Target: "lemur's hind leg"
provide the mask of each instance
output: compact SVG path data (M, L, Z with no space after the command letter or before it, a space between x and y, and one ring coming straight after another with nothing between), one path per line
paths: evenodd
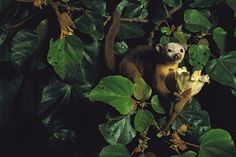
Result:
M137 79L142 77L142 75L135 64L129 61L122 61L119 67L120 69L121 74L129 78L134 82L138 81L137 80Z

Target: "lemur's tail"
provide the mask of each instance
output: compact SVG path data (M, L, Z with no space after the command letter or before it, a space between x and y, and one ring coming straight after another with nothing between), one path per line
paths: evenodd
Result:
M114 11L112 18L112 23L110 28L109 29L105 38L105 48L104 53L106 65L107 66L109 70L114 71L116 66L115 59L115 57L113 49L114 42L115 38L120 26L120 17L119 13L115 12Z

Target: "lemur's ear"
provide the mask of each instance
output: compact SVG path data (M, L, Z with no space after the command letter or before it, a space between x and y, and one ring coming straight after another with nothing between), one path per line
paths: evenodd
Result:
M182 47L183 45L185 52L188 48L187 44L182 44Z
M156 44L156 47L155 48L157 52L161 52L161 51L163 47L164 46L160 44Z

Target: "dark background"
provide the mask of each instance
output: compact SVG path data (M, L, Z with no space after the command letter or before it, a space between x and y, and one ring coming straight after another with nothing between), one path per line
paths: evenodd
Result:
M52 157L56 156L73 157L96 157L102 148L107 144L100 133L98 128L98 124L105 122L105 114L113 109L102 104L93 104L89 103L73 104L65 114L65 121L68 127L75 129L78 137L77 143L64 142L66 143L58 143L49 141L47 131L37 116L35 111L36 107L31 104L36 104L40 99L41 91L48 79L54 73L50 68L45 71L25 72L25 76L19 93L14 102L13 108L11 112L12 122L13 122L10 126L0 128L0 157L14 157L18 156L27 157ZM228 130L236 141L236 125L235 121L236 117L235 109L236 101L235 96L232 95L229 87L223 86L211 80L210 85L205 85L202 91L196 96L202 106L209 114L213 128L220 128ZM219 26L223 27L228 33L227 42L226 42L228 50L236 49L236 42L233 33L235 26L235 20L233 16L233 10L226 5L221 5L214 8L216 16L219 17ZM0 74L9 73L15 73L9 63L0 63ZM183 12L179 11L174 17L173 20L182 20ZM55 27L55 23L52 22L52 32L54 33L58 31ZM117 0L108 7L110 12L112 11ZM50 9L45 16L50 16L53 20L53 16ZM33 23L37 23L39 21L34 19ZM132 42L134 46L139 43ZM155 149L160 151L160 146ZM26 7L30 7L27 4Z

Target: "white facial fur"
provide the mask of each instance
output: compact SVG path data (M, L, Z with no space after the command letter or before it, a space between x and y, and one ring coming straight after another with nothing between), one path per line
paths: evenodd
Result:
M168 44L164 45L163 52L164 53L166 54L168 58L169 58L173 61L177 63L179 63L183 60L185 53L186 48L182 45L178 43L170 42L171 43L166 43Z

